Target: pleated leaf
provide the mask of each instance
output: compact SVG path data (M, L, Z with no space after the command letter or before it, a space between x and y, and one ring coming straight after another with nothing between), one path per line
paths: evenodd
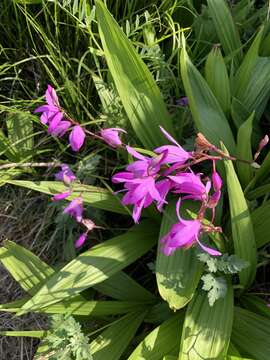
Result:
M142 303L138 303L134 301L92 301L84 300L76 296L75 298L68 300L43 308L38 312L49 314L65 314L83 316L89 316L100 317L112 315L117 315L140 310L144 312L148 305ZM30 299L23 299L9 303L0 305L0 311L7 312L15 313L20 311L22 306Z
M89 185L78 184L74 184L72 188L72 195L66 199L71 200L76 197L81 196L86 204L88 204L95 208L105 210L122 214L128 214L127 208L122 205L119 198L115 195L111 193L107 190L103 188ZM7 182L14 185L26 188L43 193L47 194L52 195L70 190L61 182L53 181L44 181L36 182L32 181L16 180L8 180Z
M232 132L228 122L218 102L206 81L200 73L192 63L187 53L185 45L181 51L181 60L180 58L182 80L186 94L188 98L193 119L198 130L203 133L206 138L212 143L219 147L221 139L223 141L230 152L235 153L235 144Z
M254 115L254 111L251 116L239 127L237 135L237 147L236 152L237 158L249 161L252 161L253 158L252 153L251 139L252 131L252 127ZM251 180L253 176L253 168L248 164L238 161L237 163L237 167L239 179L243 187L245 188Z
M266 318L270 319L270 309L267 305L269 304L266 301L259 297L255 295L249 294L247 294L241 297L241 304L245 306L244 307L253 312Z
M27 292L32 295L36 294L37 289L41 287L48 277L54 274L54 270L30 251L15 243L10 241L4 241L5 247L0 248L0 260L6 269L22 287ZM151 302L156 298L128 275L120 271L99 284L92 286L97 290L106 295L119 300L134 301ZM77 295L76 300L82 299Z
M264 34L264 27L262 27L253 41L242 63L237 72L233 82L233 95L243 106L250 114L255 110L255 120L257 121L261 116L264 110L270 95L270 57L263 57L259 56L259 50ZM244 122L246 119L241 113L241 107L238 111L239 118L235 119L238 126L242 125L240 121Z
M270 242L270 228L269 224L270 212L270 201L267 201L260 206L251 213L251 219L252 219L255 236L256 242L258 248L264 246Z
M21 308L24 312L37 310L46 306L56 303L69 297L72 297L86 289L105 280L130 264L149 250L156 243L157 235L155 229L156 225L148 220L138 225L133 227L126 233L104 242L81 254L53 275L32 298Z
M226 159L225 166L229 199L231 220L232 234L235 253L240 258L249 262L249 266L241 271L239 274L240 282L244 287L248 287L253 282L256 272L257 258L256 245L253 226L247 203L233 165L232 161ZM223 149L226 153L226 150L223 146Z
M226 66L223 57L219 48L215 46L208 55L205 66L205 77L208 84L214 95L218 101L222 109L225 114L229 114L231 101L230 86L228 74Z
M181 332L183 324L184 318L184 312L180 312L163 323L148 334L140 344L136 348L132 353L128 359L129 360L144 360L161 360L164 355L169 354L177 354L179 350L181 336Z
M216 301L214 305L210 307L206 292L197 292L188 306L184 323L180 349L179 360L199 360L204 359L219 360L223 360L226 355L230 339L233 320L233 292L232 287L229 283L228 286L226 297Z
M96 0L96 13L98 21L99 31L108 67L125 110L136 134L144 146L150 149L156 146L163 144L165 140L159 129L159 124L171 132L171 120L166 108L159 89L150 72L120 27L111 15L101 0Z
M134 280L124 272L120 271L106 280L100 283L95 285L94 288L103 294L119 300L151 302L156 301L157 298L150 292L140 285Z
M113 324L107 329L100 334L90 345L90 350L94 360L103 360L107 359L114 360L119 360L127 347L134 336L138 328L141 324L145 316L146 312L135 312L127 315Z
M19 283L22 288L30 294L33 295L36 293L38 287L46 281L54 272L48 265L43 262L36 256L32 253L26 249L10 241L5 241L5 247L0 248L0 260L3 265L9 272L15 280Z
M229 8L225 0L207 0L210 15L212 18L219 40L226 55L227 56L233 59L235 65L238 67L242 57L241 47L242 45L240 39L239 33L236 27Z
M234 314L234 320L232 334L232 338L234 343L237 347L243 356L253 358L257 360L269 360L270 356L270 343L268 340L270 336L270 320L262 316L256 314L250 311L243 309L239 307L235 307Z
M202 273L202 263L198 261L195 249L191 248L187 250L179 249L173 254L169 256L164 255L161 250L161 245L159 241L156 265L156 275L158 287L160 295L169 305L173 310L182 308L190 301L196 289ZM172 225L178 222L176 215L175 202L171 202L167 207L164 213L160 233L160 240L169 231ZM182 211L191 207L191 202L184 202L181 209Z

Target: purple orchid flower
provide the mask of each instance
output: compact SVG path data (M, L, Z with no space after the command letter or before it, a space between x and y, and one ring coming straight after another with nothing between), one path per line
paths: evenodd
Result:
M73 199L70 203L64 210L63 212L66 214L68 214L72 217L78 222L80 223L82 222L83 206L83 199L80 197L76 197L78 198Z
M126 131L120 128L109 128L107 129L102 129L100 132L100 134L104 141L109 145L115 148L121 146L122 144L122 142L119 136L119 132L126 133Z
M184 164L186 161L192 157L190 153L184 150L181 146L165 129L160 126L160 128L165 137L171 142L176 145L165 145L155 149L154 151L159 154L160 154L166 151L167 155L163 162L164 163L172 164L176 162L179 166L180 165Z
M219 174L215 171L213 171L212 175L212 179L213 187L215 191L220 191L222 187L222 180Z
M87 238L88 233L86 232L82 234L81 234L77 240L75 242L75 248L78 248L82 246L85 242Z
M55 179L63 182L68 185L72 183L72 182L76 180L76 177L72 171L67 164L62 164L61 167L61 171L55 174Z
M61 137L66 133L68 129L71 125L71 122L67 120L63 120L64 116L64 113L61 108L59 102L55 89L50 85L48 85L45 95L45 97L47 104L39 107L33 113L42 113L40 119L42 124L48 124L48 133L52 135Z
M118 173L111 178L114 183L124 183L124 186L126 193L122 200L123 205L134 205L133 212L133 218L136 224L139 220L141 215L142 209L148 207L156 200L160 209L165 202L165 197L168 192L165 184L159 182L159 190L156 183L156 179L160 170L162 162L167 155L167 153L165 152L153 158L141 155L131 147L127 146L127 151L134 157L139 159L125 167L127 171Z
M202 244L199 240L200 233L203 231L203 227L199 219L191 220L185 220L181 218L180 213L180 198L177 203L176 210L177 215L179 222L173 225L168 233L160 240L163 245L162 250L164 254L168 256L172 254L179 248L188 248L192 246L196 243L206 252L214 256L220 256L221 254L220 252L214 249L208 247Z
M174 184L174 193L183 194L189 194L183 198L190 199L202 201L206 201L211 186L211 182L209 181L205 184L201 180L201 174L194 174L193 172L183 173L178 174L174 176L167 176Z
M72 130L69 136L69 140L72 150L77 152L78 151L80 150L84 143L85 137L85 133L83 129L80 125L75 125Z
M58 193L60 194L55 194L52 198L53 201L59 201L65 199L71 195L71 191L66 191L68 192Z

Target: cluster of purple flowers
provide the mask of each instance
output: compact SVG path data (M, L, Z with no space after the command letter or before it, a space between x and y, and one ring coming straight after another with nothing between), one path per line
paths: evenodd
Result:
M206 209L212 209L212 224L214 220L215 210L221 195L222 181L215 168L215 160L219 157L211 157L203 150L213 150L213 146L201 134L198 138L197 145L197 151L187 152L181 146L165 129L160 128L164 135L171 144L156 148L152 157L143 155L130 146L126 146L126 150L136 160L125 167L125 171L115 174L112 178L113 183L123 183L124 189L119 191L126 192L122 200L123 205L133 205L133 220L138 223L143 209L154 203L160 212L167 203L167 197L171 194L177 195L179 199L177 203L176 211L178 218L178 222L172 226L170 230L161 240L163 252L167 255L171 255L177 249L182 247L187 248L197 243L202 249L212 255L222 255L219 251L208 247L202 244L199 239L200 235L204 232L222 231L213 225L206 225L203 221ZM117 128L101 129L97 135L86 130L68 116L61 107L55 90L49 84L45 96L47 104L39 107L34 111L41 114L41 123L48 126L48 132L52 135L61 137L70 131L69 140L72 149L77 152L82 148L87 134L102 140L114 148L123 146L119 133L126 133L123 129ZM65 209L64 213L68 214L87 229L75 243L76 247L81 246L85 241L89 232L97 227L91 220L83 218L83 200L81 196L73 199ZM62 165L62 170L55 175L56 179L63 182L69 187L68 191L54 195L53 200L57 201L65 199L72 194L71 184L77 179L67 165ZM196 219L192 220L182 219L180 215L180 200L184 202L185 198L200 202L201 206ZM194 173L191 166L205 160L211 160L213 164L213 171L211 180L200 173ZM183 98L180 106L187 106L188 98Z
M61 108L58 97L54 88L49 84L45 94L46 104L38 107L33 113L41 113L40 119L42 124L48 126L48 133L54 136L59 137L63 137L70 130L69 138L69 142L72 150L78 152L82 147L85 141L86 135L85 129L67 115L65 111ZM100 131L100 135L96 135L90 132L87 132L91 135L101 139L109 145L113 147L117 147L122 145L122 142L119 136L119 132L125 133L124 129L116 128L110 128L108 129L103 129Z
M78 223L83 225L87 229L78 238L75 243L75 247L77 248L83 245L90 231L97 227L92 220L83 218L84 207L83 206L83 200L81 196L75 198L65 207L63 212L68 215L75 219ZM59 194L55 194L52 199L54 201L58 201L63 200L72 195L72 190L71 185L76 179L76 177L68 165L62 163L61 167L61 171L55 174L56 180L62 181L65 185L69 187L69 190Z
M126 167L126 171L115 174L112 178L113 183L123 183L125 194L121 202L125 205L133 205L133 220L138 223L143 209L155 203L158 210L162 211L163 206L167 203L167 198L169 193L176 194L179 198L176 211L178 218L178 222L172 226L170 230L161 240L164 254L169 255L173 254L175 250L182 247L187 248L196 243L205 251L212 255L217 256L222 254L218 251L202 244L199 239L200 235L204 232L221 231L221 229L212 225L204 225L204 219L205 211L210 208L213 213L213 222L216 207L221 196L222 180L216 170L215 162L217 157L208 156L200 147L200 151L188 152L184 150L181 146L165 129L161 128L161 130L165 136L173 145L168 145L162 146L154 150L155 155L152 157L145 156L139 153L129 146L126 146L127 152L137 159ZM201 206L196 219L192 220L185 220L180 217L180 200L190 199L201 202ZM213 168L212 179L204 178L202 173L194 173L190 166L207 159L211 159L213 163ZM204 143L208 145L208 141Z

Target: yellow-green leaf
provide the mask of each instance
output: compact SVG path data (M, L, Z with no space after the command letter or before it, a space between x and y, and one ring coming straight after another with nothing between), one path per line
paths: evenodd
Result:
M163 323L148 334L140 344L136 348L132 353L128 359L129 360L160 360L163 355L170 354L177 354L179 350L181 334L184 318L184 312L180 312Z
M32 298L22 308L22 312L33 311L40 309L44 307L58 302L66 298L74 296L86 289L105 280L127 266L148 251L155 243L157 238L155 222L145 221L138 225L133 227L126 233L104 242L81 254L53 275Z
M224 360L229 344L233 320L233 292L231 284L229 284L225 298L218 299L211 308L208 302L207 292L197 292L187 308L183 329L180 349L179 360L196 360L207 359Z
M225 165L227 184L229 199L231 220L232 234L235 253L240 258L249 262L249 266L241 271L239 275L241 284L245 287L250 286L254 279L256 273L257 257L256 245L253 226L247 203L245 198L239 181L236 174L233 164L231 160L224 161ZM223 146L225 153L227 149Z
M212 143L219 147L221 139L232 153L235 153L235 144L232 132L228 122L218 102L206 81L200 73L192 63L187 53L184 41L184 46L181 52L180 65L181 63L181 74L185 92L189 100L189 104L193 119L198 130L203 133L206 138Z
M156 146L163 144L165 140L159 129L159 124L170 132L172 131L171 122L159 89L150 72L126 36L105 6L102 1L96 0L96 11L100 35L107 63L123 105L136 134L145 147L150 149Z
M175 253L169 256L164 255L161 250L161 245L159 241L156 266L156 275L159 292L161 296L169 305L173 309L179 309L185 306L191 299L196 289L202 273L202 263L198 261L195 249L190 249L186 250L182 249L178 249ZM175 202L171 202L166 209L164 213L160 233L160 239L170 230L171 226L177 222ZM186 209L191 208L191 202L184 202L181 209L183 211Z

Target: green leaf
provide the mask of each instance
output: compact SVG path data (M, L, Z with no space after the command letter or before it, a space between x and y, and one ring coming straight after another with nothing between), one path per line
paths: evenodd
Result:
M43 284L55 271L48 265L28 250L15 243L9 241L5 241L6 248L0 248L0 260L5 267L14 278L29 294L34 295L36 292ZM97 290L106 295L121 300L142 302L151 302L156 298L144 288L126 274L120 271L101 283L93 286ZM82 299L80 296L76 296L76 300ZM21 307L22 304L18 306Z
M72 195L67 199L70 200L81 195L85 203L97 208L122 214L128 214L127 209L121 203L119 198L115 195L111 193L107 190L103 188L88 185L78 184L74 184L72 188L73 190ZM23 187L28 188L32 190L51 195L58 193L63 192L68 190L66 186L61 182L51 181L42 181L38 182L19 180L8 180L7 182L14 185Z
M256 245L253 227L247 203L240 184L236 174L231 160L224 161L225 165L226 174L230 208L232 232L233 241L235 253L238 257L250 263L249 266L241 271L239 275L241 284L245 287L247 287L253 282L256 272L257 258ZM223 149L226 154L226 149L223 145Z
M123 314L140 310L144 311L148 305L148 304L139 303L134 301L93 301L83 300L81 297L77 296L72 299L57 303L41 309L36 312L51 314L65 314L83 316L103 317L104 316ZM9 303L0 305L0 311L9 312L13 313L21 311L22 306L29 300L28 298Z
M202 289L206 291L207 291L208 301L209 299L209 305L212 307L216 301L226 296L227 288L227 283L224 277L216 277L212 274L206 274L202 276L202 278L203 284Z
M159 89L150 72L124 33L104 5L100 0L96 0L96 13L98 21L100 35L107 63L123 105L136 134L145 147L150 149L165 143L165 139L160 131L159 126L160 125L170 132L172 131L171 119L167 111Z
M169 256L164 255L161 250L161 245L159 241L156 266L156 275L159 292L161 296L169 305L173 310L182 308L190 301L195 291L201 276L203 267L196 255L196 249L192 248L187 250L179 249L173 254ZM177 222L175 202L171 202L167 207L164 213L160 233L160 239L170 230L171 226ZM190 202L184 202L181 207L181 211L184 211L192 206Z
M98 336L90 345L91 353L93 357L93 360L102 360L106 359L115 360L119 360L121 356L127 347L134 336L138 328L141 324L145 316L146 312L135 312L125 316L113 324L107 329Z
M253 121L254 115L254 111L249 118L239 127L237 135L237 141L236 156L237 158L252 162L253 159L251 142L252 128ZM245 188L251 180L253 176L253 169L250 164L248 164L238 161L237 163L237 167L239 179L243 187Z
M180 61L181 67L181 73L185 92L189 100L189 104L193 119L197 128L209 141L217 146L221 145L219 140L223 141L230 152L235 153L235 144L232 132L228 122L217 100L210 89L206 81L192 63L187 53L185 45L181 51L181 57Z
M247 310L245 310L239 307L235 307L234 314L234 322L233 326L232 335L233 342L239 350L243 356L252 358L260 360L269 360L270 356L270 344L267 340L270 336L270 319L265 318Z
M160 360L164 355L168 354L176 354L179 350L180 341L181 333L182 328L184 319L184 312L180 312L176 315L175 315L169 319L149 333L144 339L136 348L132 353L128 359L129 360L144 360Z
M47 331L38 330L36 330L31 331L0 331L0 336L4 336L19 337L26 337L39 338L39 339L44 337L46 335Z
M24 312L37 310L60 301L68 297L72 297L86 289L105 280L130 264L141 256L150 249L155 244L157 237L155 229L156 225L149 221L145 221L138 225L133 227L126 233L104 242L81 254L53 275L35 295L33 298L22 307L22 311Z
M218 34L219 40L226 55L227 56L232 58L237 68L242 58L241 46L242 47L239 34L234 22L230 11L226 1L222 0L207 0L208 5L210 14L213 20L217 34Z
M267 305L269 304L264 300L262 299L257 296L250 294L246 294L240 298L241 302L244 306L246 308L259 315L261 315L265 317L266 318L270 319L270 309Z
M255 110L255 120L257 121L261 116L264 110L270 95L270 57L263 57L259 56L259 51L265 30L262 26L250 47L244 59L235 76L233 83L233 95L243 106L250 114ZM242 123L247 119L242 117L241 111L238 111L239 119L242 119ZM241 126L241 122L235 118L237 126Z
M106 280L100 283L95 285L94 288L103 294L120 300L135 301L152 302L158 300L155 296L139 284L129 276L125 273L120 271Z
M168 304L169 303L161 301L163 302L160 302L151 307L151 308L147 314L147 315L144 321L150 323L154 323L154 324L158 323L159 324L167 320L173 315L173 311L169 308Z
M215 45L209 54L206 61L205 68L205 77L208 84L214 95L218 101L224 113L228 115L230 112L231 97L230 90L230 86L228 74L226 66L222 55L220 49Z
M197 292L193 299L188 306L183 329L179 356L179 360L186 360L217 359L223 360L228 348L230 339L233 319L233 292L231 284L228 284L228 289L224 299L220 299L211 307L209 306L207 294L203 292Z
M36 256L32 253L24 248L10 241L5 241L5 247L0 248L0 260L3 265L9 272L15 280L19 283L22 288L30 294L33 295L36 293L38 287L55 272L48 265L43 262Z
M258 248L264 246L270 242L270 228L269 224L270 208L270 201L267 201L260 206L251 213L251 217L253 224L256 242Z

